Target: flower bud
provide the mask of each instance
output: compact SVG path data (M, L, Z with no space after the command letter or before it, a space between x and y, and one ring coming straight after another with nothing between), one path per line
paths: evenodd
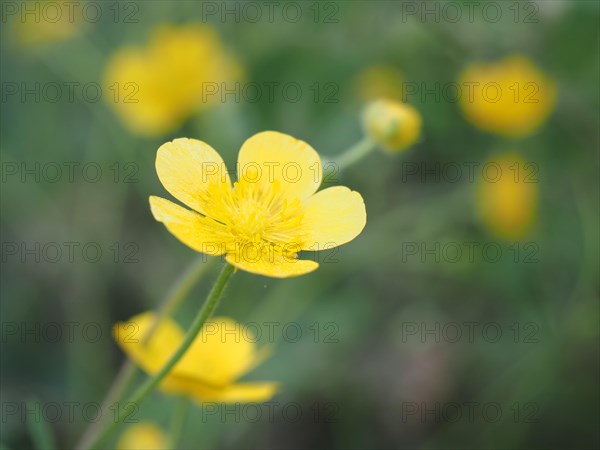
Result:
M386 150L392 152L399 152L411 146L419 139L420 135L422 122L420 114L415 108L410 105L392 100L380 99L369 104L366 108L363 115L363 126L366 134L380 145Z

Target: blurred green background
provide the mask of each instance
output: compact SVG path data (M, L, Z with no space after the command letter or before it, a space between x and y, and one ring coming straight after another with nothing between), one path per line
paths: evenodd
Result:
M503 15L494 23L477 8L469 21L466 2L457 2L464 18L454 23L442 12L446 2L349 1L345 2L292 2L302 15L296 22L281 14L286 2L279 2L270 21L267 2L256 2L263 16L256 22L242 12L221 18L221 9L241 7L237 2L140 1L136 2L94 2L103 15L95 23L75 9L74 34L59 40L45 38L31 44L18 37L26 2L3 2L1 31L2 293L2 446L13 449L33 447L22 402L35 398L39 405L100 402L125 358L110 336L111 325L157 306L177 278L198 256L175 240L149 213L148 195L166 196L153 168L156 150L163 142L182 136L202 139L219 151L231 169L243 140L261 130L277 130L307 141L325 158L335 156L362 138L360 116L365 100L360 83L361 73L375 65L397 69L405 83L452 83L470 62L496 60L515 53L526 55L558 84L558 101L549 119L534 135L511 141L480 130L466 121L456 102L416 95L407 99L423 116L421 142L399 155L376 151L338 175L338 182L363 194L369 219L364 232L308 276L279 280L241 273L235 276L218 311L241 322L276 322L273 356L249 375L249 379L280 381L283 390L272 401L302 405L301 420L287 420L277 408L274 421L265 415L256 422L208 413L199 406L191 407L180 448L423 448L527 449L532 448L599 448L598 421L598 288L599 2L592 1L493 2ZM64 93L53 103L42 90L49 83L101 83L110 55L126 44L145 45L155 26L197 21L213 27L242 67L246 83L298 83L304 92L296 103L279 94L254 101L228 99L191 115L173 130L153 137L136 136L118 119L106 88L99 102L89 101L78 87L72 100ZM497 239L478 218L475 204L476 184L465 177L454 183L421 172L438 164L483 162L499 151L515 151L538 165L538 211L532 232L518 243ZM426 255L406 256L407 243L433 247L450 243L495 243L504 251L500 260L436 258ZM156 391L135 416L167 428L176 399ZM66 415L50 425L60 448L71 448L88 424L78 406L72 421ZM175 316L182 325L189 324L210 287L218 266L214 263ZM298 342L281 331L290 322L303 330ZM529 263L522 254L532 242L536 257ZM314 82L320 94L333 93L330 102L314 98ZM437 4L438 13L423 17L421 9ZM463 331L462 338L453 343L453 323ZM419 175L408 175L408 163L419 165ZM40 83L40 96L22 93ZM468 339L466 323L474 323L473 339ZM69 179L65 163L74 165L73 179ZM439 336L420 332L439 327ZM456 406L463 414L456 421L452 414ZM206 15L207 2L219 10ZM65 243L75 243L72 259ZM26 35L43 25L44 17ZM72 337L65 329L75 323ZM54 325L63 333L56 340ZM57 163L64 171L54 176Z

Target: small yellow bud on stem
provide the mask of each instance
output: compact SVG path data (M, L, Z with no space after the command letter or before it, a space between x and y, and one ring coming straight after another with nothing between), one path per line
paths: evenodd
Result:
M390 152L399 152L404 150L416 143L420 136L422 122L420 114L415 108L410 105L392 100L380 99L369 104L366 108L363 114L363 126L366 134L383 148Z

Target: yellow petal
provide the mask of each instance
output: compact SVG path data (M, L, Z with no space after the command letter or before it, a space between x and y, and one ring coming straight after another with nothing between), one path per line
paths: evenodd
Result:
M226 317L215 317L210 319L205 323L201 332L181 360L175 367L173 371L175 375L199 380L206 384L217 386L222 386L230 384L251 370L263 359L261 353L257 351L256 339L244 325Z
M322 179L322 168L319 155L311 146L304 142L282 133L271 131L266 131L254 135L243 143L238 158L238 180L243 180L249 183L255 183L267 190L271 187L274 181L278 180L286 197L306 198L317 191Z
M168 200L154 196L150 196L150 205L152 213L156 220L165 224L170 233L183 243L196 251L215 256L223 254L225 250L225 244L228 238L228 234L224 226L208 217L204 217L193 211L188 210Z
M204 384L194 379L175 377L171 379L172 386L177 386L173 391L188 395L195 399L198 403L209 402L222 402L227 403L250 402L261 402L266 401L273 397L279 388L279 384L272 382L258 382L238 383L220 387L216 387Z
M265 256L259 259L249 258L242 254L236 253L226 255L226 261L232 265L244 271L269 277L282 278L292 277L307 274L317 269L319 264L313 261L281 256L282 255L272 256Z
M305 208L303 222L307 235L303 250L319 250L336 247L352 240L362 231L366 224L366 213L364 201L359 193L342 186L337 186L322 190L304 202Z
M210 216L209 211L205 211L206 200L208 195L208 190L211 185L223 188L230 188L230 179L223 161L219 154L210 146L202 141L185 138L180 138L162 145L157 152L156 165L157 174L165 189L176 198L197 212Z
M154 331L150 339L145 339L149 332L155 325L156 315L150 311L133 317L126 322L117 323L113 328L113 337L126 354L138 365L150 374L158 372L164 365L182 342L184 337L184 333L175 321L167 317L163 318Z
M199 392L198 400L209 401L218 401L227 403L244 402L261 402L266 401L274 396L278 389L278 383L268 382L256 383L239 383L231 385L221 390L210 390L203 393Z

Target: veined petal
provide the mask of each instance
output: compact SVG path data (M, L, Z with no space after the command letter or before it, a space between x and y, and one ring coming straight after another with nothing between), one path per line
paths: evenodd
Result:
M266 256L264 255L259 258L249 257L243 253L231 253L226 255L226 261L232 265L244 271L269 277L281 278L285 278L297 276L309 273L317 269L319 264L310 260L304 260L280 255Z
M352 240L362 231L366 224L366 213L364 201L359 193L342 186L337 186L322 190L304 202L303 230L307 233L302 250L319 250L336 247Z
M256 184L265 190L270 189L275 180L279 182L285 197L304 199L316 192L322 180L322 167L319 155L311 146L304 142L282 133L271 131L266 131L254 135L245 141L240 150L238 157L238 180Z
M218 256L224 253L228 235L224 226L208 217L204 217L197 213L186 209L168 200L154 196L150 196L150 205L153 216L158 221L163 223L166 227L176 238L189 247L195 250L206 254Z
M231 183L224 162L218 153L210 146L202 141L185 138L179 138L162 145L157 152L156 165L157 174L165 189L176 198L194 210L210 217L210 211L206 211L204 200L207 196L207 192L210 185L230 187Z
M126 322L119 322L113 326L113 337L126 354L138 365L151 374L158 372L166 363L184 339L184 333L175 321L165 316L156 327L150 339L145 340L150 330L154 327L156 315L152 312L146 312L133 317Z

